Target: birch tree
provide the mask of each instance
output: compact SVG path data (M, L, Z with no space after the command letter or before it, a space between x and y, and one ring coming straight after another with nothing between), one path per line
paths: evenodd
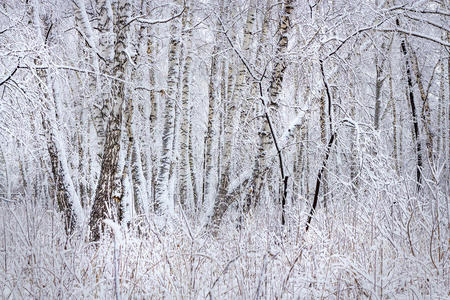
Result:
M219 59L218 55L220 50L220 45L221 45L219 32L216 32L214 36L214 46L211 54L208 93L208 108L207 129L204 141L204 174L202 192L202 199L201 204L207 207L209 207L214 200L216 183L215 161L213 156L216 132L215 121L217 114L216 112L219 100L218 96L219 66ZM216 27L219 28L220 24L216 21ZM224 9L222 4L221 11Z
M191 142L190 139L192 138L191 131L191 114L190 110L191 104L190 93L192 58L192 52L191 45L192 33L189 28L192 27L192 13L189 2L186 3L187 13L183 15L182 24L182 28L188 30L183 37L185 54L182 78L182 90L181 101L182 105L181 116L181 125L180 129L181 133L180 150L181 154L180 171L180 204L185 208L185 203L189 203L188 191L192 189L193 193L193 197L192 201L196 201L197 193L193 186L195 183L195 178L190 175L194 174L189 162L190 152L193 150L189 146ZM188 204L192 206L192 203Z
M113 74L118 79L112 86L112 98L111 100L112 106L106 132L106 139L103 152L100 175L95 194L94 202L89 222L91 233L91 240L96 241L100 238L101 230L102 226L101 222L106 217L115 215L114 209L118 210L117 214L120 220L122 216L121 199L122 201L121 171L119 168L119 153L121 149L122 121L122 111L126 93L126 86L124 81L127 77L127 65L128 57L126 51L128 40L128 34L129 26L125 26L128 22L130 10L130 4L126 1L119 1L117 8L117 17L114 26L114 32L116 35L116 39L114 47L114 63ZM103 10L107 15L106 19L111 18L111 12Z
M228 196L228 188L231 180L230 178L232 170L233 158L232 160L233 146L233 137L235 130L236 116L235 118L239 101L245 98L244 90L247 70L241 61L239 64L239 68L232 96L227 105L224 123L224 137L223 156L221 162L223 165L223 169L221 173L218 191L218 195L214 207L214 211L212 217L213 224L218 225L227 209L233 199ZM251 2L248 11L241 49L243 49L244 53L248 53L250 46L253 28L255 20L254 9Z
M62 141L61 134L56 127L58 123L57 116L57 110L61 108L58 96L54 94L54 80L50 74L44 69L36 71L42 93L42 102L47 111L42 113L42 124L46 134L47 140L47 148L51 163L56 192L56 196L59 209L63 213L66 233L69 235L73 232L77 223L82 224L84 220L84 214L82 209L80 200L76 191L71 177L66 154ZM32 15L33 23L36 29L36 35L39 41L42 45L49 42L48 34L51 25L47 23L48 17L44 15L44 22L41 21L41 14L37 0L32 2ZM48 32L46 38L43 34L43 28L47 28ZM42 61L40 58L36 60Z
M272 70L270 84L268 91L270 102L265 104L265 108L266 110L270 108L272 113L276 115L278 108L277 109L279 99L278 98L282 90L282 86L284 75L287 65L286 58L285 56L287 51L288 41L288 34L292 26L290 19L290 17L294 9L293 2L292 0L286 0L284 3L282 15L281 15L277 31L279 35L279 38L274 55L275 59ZM264 130L261 134L263 138L262 144L263 146L261 150L267 153L271 144L269 140L271 137L270 132L272 131L270 122L266 121L264 126ZM285 224L285 210L287 187L287 177L281 178L284 186L280 194L282 210L281 224ZM280 165L281 170L284 168ZM279 163L281 164L281 159Z
M269 146L263 144L268 142L267 138L265 137L266 133L264 129L265 124L263 120L258 123L258 134L257 155L254 161L252 178L251 189L252 193L249 193L246 206L250 207L252 205L256 204L264 193L264 177L266 165L266 154L265 150ZM266 46L269 30L269 21L271 16L270 12L272 0L267 0L266 3L257 49L255 67L260 70L263 68L264 62L262 58L263 53L267 51ZM255 83L252 88L252 96L256 99L258 98L259 86ZM264 105L258 104L259 109L258 114L263 114L265 109ZM253 204L252 202L251 197L253 198Z
M165 103L164 114L164 124L163 129L161 161L159 167L155 195L158 206L162 206L163 211L168 209L172 211L174 207L169 192L169 170L174 158L173 153L174 137L173 135L175 123L175 104L178 94L178 84L179 68L178 63L180 47L179 43L180 27L180 20L176 19L172 21L170 28L170 36L168 58L167 89L167 92L164 92L163 99ZM174 16L177 11L173 10Z

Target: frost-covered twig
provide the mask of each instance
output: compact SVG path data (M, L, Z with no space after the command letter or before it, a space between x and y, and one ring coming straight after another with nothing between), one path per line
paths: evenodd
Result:
M208 297L212 300L212 291L215 286L221 277L222 276L227 273L228 270L231 264L237 260L241 255L238 255L229 261L227 263L223 270L217 277L209 289L207 296Z
M265 276L267 267L267 252L263 257L263 263L261 269L261 270L259 278L256 292L255 299L256 300L260 298L260 292L261 284Z
M0 82L0 86L1 86L5 83L10 79L11 79L14 74L15 74L19 67L19 63L14 70L13 70L9 76Z
M447 42L422 33L404 29L400 28L378 28L375 30L383 32L396 32L401 33L412 36L428 40L441 45L447 48L449 48L450 47L450 43Z
M145 18L144 19L145 15L141 15L133 18L126 23L124 27L130 25L132 22L137 21L144 24L151 25L167 23L179 17L185 12L186 8L186 3L183 3L183 9L178 13L165 19L153 19L155 20Z
M113 232L114 236L114 276L115 296L116 300L120 300L121 296L120 295L119 275L118 264L119 266L118 259L119 261L118 254L118 248L119 246L122 242L122 234L121 230L120 225L109 219L104 219L103 222L111 228Z

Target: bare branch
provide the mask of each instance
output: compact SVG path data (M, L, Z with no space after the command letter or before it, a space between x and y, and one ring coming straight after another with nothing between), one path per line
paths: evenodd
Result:
M424 14L434 14L446 16L450 16L450 12L448 11L444 11L436 9L437 10L419 10L412 8L405 7L402 5L403 6L396 7L393 9L390 10L403 10L417 13Z
M444 41L418 32L410 31L404 29L398 28L378 28L374 30L376 30L382 32L396 32L403 33L408 35L413 36L431 41L441 45L448 48L450 47L450 43Z
M136 21L142 23L150 25L160 24L167 23L179 17L185 12L186 8L186 6L184 2L183 4L183 8L181 12L166 19L157 19L153 20L144 18L142 18L146 16L145 15L141 15L133 18L124 25L124 27L128 26L132 23Z
M442 25L440 24L438 24L427 19L423 19L417 18L407 14L405 14L406 17L412 20L414 20L420 22L426 23L447 32L450 32L450 30Z
M0 82L0 86L1 86L5 83L12 78L12 77L16 72L19 68L19 63L14 70L12 72L7 78Z

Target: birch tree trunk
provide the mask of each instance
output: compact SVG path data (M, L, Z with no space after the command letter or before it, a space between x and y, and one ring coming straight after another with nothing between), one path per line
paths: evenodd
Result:
M293 188L292 193L295 198L291 201L299 197L298 196L303 194L303 178L305 178L304 172L305 168L305 157L307 156L307 152L305 156L305 141L307 135L307 131L309 130L307 121L303 121L303 123L297 126L295 130L296 144L296 155L294 163L293 171L294 177ZM310 90L309 86L307 86L304 93L302 98L298 99L300 95L299 95L298 91L296 96L298 105L300 105L302 100L309 104Z
M392 62L389 62L389 94L390 100L392 104L392 112L393 142L393 154L395 166L395 168L397 175L400 175L400 170L398 154L399 152L398 148L397 117L397 108L396 101L394 97L393 89L392 70Z
M272 110L272 115L277 115L278 111L278 97L281 92L284 73L287 66L285 57L288 44L288 33L291 27L290 16L294 8L293 4L294 0L285 0L283 11L278 27L279 39L276 50L274 55L275 59L272 71L272 75L268 92L270 98L270 102L266 108ZM266 121L264 127L262 134L262 150L266 153L268 152L269 148L272 144L270 132L271 132L270 123ZM284 226L285 218L286 189L281 194L282 217L281 215L282 223ZM287 183L287 178L282 178L283 182Z
M204 158L204 175L202 191L202 204L209 208L215 196L216 179L215 166L213 155L214 138L216 134L215 122L218 97L217 93L218 91L218 60L219 44L220 44L218 35L216 32L215 38L215 42L211 56L211 60L208 91L208 111L207 130L204 142L204 149L205 153Z
M327 143L326 116L326 101L325 88L323 88L321 93L320 102L320 138L322 145L322 147L326 147ZM327 202L328 184L328 178L327 173L328 175L327 169L324 169L322 173L321 181L323 194L323 200L325 206Z
M381 91L384 80L383 75L383 71L384 67L385 59L383 58L384 54L378 55L380 54L375 54L375 66L376 70L375 89L375 103L374 122L374 126L375 130L379 129L380 116L381 102ZM384 40L381 46L381 49L384 50L385 46Z
M193 141L194 137L193 126L194 117L193 108L193 104L190 108L190 114L189 133L188 150L189 170L193 193L193 205L194 209L198 210L199 198L199 193L197 183L197 178L195 170L194 161Z
M39 85L43 94L42 102L47 111L42 114L42 124L46 134L47 140L47 149L50 159L56 191L56 196L59 210L63 213L65 226L65 230L68 235L72 234L77 224L82 224L84 221L84 216L80 201L71 177L66 153L64 147L61 143L62 140L61 135L57 127L58 119L56 112L59 100L57 95L53 94L55 90L51 87L53 79L48 73L46 69L37 70L37 74L40 81ZM48 27L51 25L41 23L38 0L34 0L32 4L32 18L37 32L37 39L42 43L49 43L48 39L45 39L42 32L42 26Z
M279 38L274 56L275 57L270 84L268 91L271 98L270 106L278 106L278 97L281 92L282 88L282 84L285 70L287 66L285 56L288 44L288 33L291 27L290 16L294 8L293 3L295 2L292 0L285 0L284 5L284 9L278 26Z
M158 155L156 147L156 130L158 112L157 101L157 97L154 88L152 88L149 93L150 101L149 131L150 137L150 153L148 154L147 167L144 173L147 179L150 183L149 195L150 195L154 210L158 210L158 203L156 200L156 191L157 173L158 169L157 167ZM150 27L148 27L147 32L148 37L147 42L147 52L149 68L148 67L149 77L149 81L150 87L156 87L155 86L155 56L157 45L152 36L152 31ZM147 7L148 11L150 11L150 7Z
M114 51L115 46L114 21L114 15L112 7L111 0L99 0L96 4L97 11L99 11L99 20L97 26L99 33L99 50L103 63L101 67L101 71L111 75L113 69ZM101 161L107 134L106 129L107 123L109 119L111 107L112 90L111 81L105 77L101 76L99 79L99 102L93 112L94 124L97 132L98 144L98 152L99 160Z
M106 133L106 139L103 152L100 176L97 186L89 223L91 231L91 241L99 241L102 228L102 220L107 216L111 217L115 215L114 209L118 209L118 216L122 215L121 207L122 191L121 176L119 166L119 153L121 149L122 121L122 108L125 98L126 87L124 81L126 77L127 61L126 46L127 48L129 26L125 26L129 18L130 3L124 0L120 0L117 6L117 16L114 28L117 37L114 49L114 76L120 79L112 84L112 107Z
M218 191L218 196L215 203L212 218L213 225L219 225L224 214L233 200L232 197L228 197L228 190L232 168L232 153L233 139L235 128L235 118L238 102L245 97L244 90L247 70L244 65L240 61L238 75L236 79L235 87L231 98L228 103L224 122L224 136L223 157L221 158L221 162L224 167L221 174ZM252 3L250 3L244 34L242 46L244 53L248 53L251 41L251 32L252 34L255 18ZM214 91L218 90L215 86Z
M356 128L356 126L353 126L350 131L351 133L350 156L350 170L351 188L357 201L359 196L358 191L359 180L358 179L360 170L359 169L359 133ZM350 88L350 98L352 102L350 110L350 115L354 122L356 122L356 115L355 100L352 92L352 88ZM324 186L324 192L325 190L325 184Z
M192 202L197 198L196 191L192 188L195 178L191 177L193 174L189 161L192 149L190 138L191 125L190 110L191 103L190 94L191 72L192 59L191 48L192 31L190 30L184 34L184 48L185 54L182 78L182 91L181 100L182 104L181 115L181 126L180 128L181 132L180 151L181 155L180 170L180 203L183 208L186 208L186 204L192 206ZM188 1L186 4L188 13L183 16L182 25L183 30L192 26L192 14L189 3ZM193 196L191 201L189 191L190 187L193 191Z
M134 205L133 206L134 210L131 214L135 213L139 215L143 213L148 217L149 209L149 195L147 186L147 182L144 170L148 170L148 156L150 153L141 150L141 146L147 142L144 136L140 137L135 135L136 131L136 119L138 111L144 115L144 122L145 128L149 128L148 119L149 108L147 103L143 101L142 96L138 91L134 90L128 99L128 107L129 121L127 125L128 140L131 145L129 166L131 175L133 194ZM144 38L147 31L144 24L140 24L137 29L132 45L134 54L132 58L133 62L131 74L131 82L143 82L144 72L138 67L148 62L145 54L148 52L148 41ZM140 13L142 13L148 9L141 1ZM135 110L135 104L136 100L140 100L137 104L138 110ZM151 90L155 87L150 86Z
M175 123L175 103L178 93L178 78L179 36L179 19L174 19L170 27L170 34L171 38L169 44L167 86L167 93L164 93L163 97L163 101L165 101L164 116L164 123L162 137L162 149L161 158L156 185L156 199L158 210L162 209L171 211L173 208L173 204L169 196L169 172L173 158L173 153L174 137L173 135Z
M250 101L253 97L248 97L248 95L245 91L245 87L249 86L247 82L248 77L246 67L241 64L238 75L238 80L235 92L235 96L240 98L236 99L241 102L240 111L239 124L243 125L247 115L249 114L251 105ZM254 28L255 24L256 12L256 5L254 0L250 0L247 15L246 26L245 24L243 39L242 49L242 53L246 58L249 63L252 59L252 54L250 49Z
M89 112L83 108L83 100L79 102L81 107L80 122L78 137L79 141L78 145L79 149L79 171L80 181L79 185L80 193L80 199L83 206L90 206L90 201L92 197L92 190L95 186L92 165L92 158L90 146L91 139L90 136L91 122L89 119ZM85 2L81 0L73 1L75 14L75 23L80 34L84 38L79 40L78 45L80 54L84 54L88 56L88 62L92 65L93 71L97 74L99 73L99 52L93 30L86 11ZM89 103L93 102L97 102L97 95L99 79L97 75L96 76L89 76L89 89L87 93L84 93ZM76 73L80 86L82 79ZM100 111L96 108L94 108L95 113ZM90 47L85 47L86 42ZM102 124L99 128L103 128Z
M82 224L84 219L81 203L69 174L70 172L67 163L67 158L64 149L60 142L61 140L59 133L55 127L57 122L54 115L54 109L48 108L47 116L43 115L42 118L43 127L46 132L47 140L47 148L51 163L54 180L56 187L56 193L58 208L63 213L66 233L69 235L73 232L77 224Z
M263 144L269 140L266 137L265 122L261 120L258 124L259 129L258 134L257 155L254 162L252 176L251 191L246 202L248 207L255 205L260 199L264 189L263 182L264 184L264 170L267 166L265 157L266 155L265 149L268 149L268 145ZM270 12L271 4L271 0L267 0L265 8L266 10L264 14L259 42L256 55L256 68L261 69L263 66L263 62L261 57L264 49L269 29ZM255 83L252 88L252 93L255 98L259 98L258 85ZM264 107L258 102L259 109L258 114L263 116L264 112Z

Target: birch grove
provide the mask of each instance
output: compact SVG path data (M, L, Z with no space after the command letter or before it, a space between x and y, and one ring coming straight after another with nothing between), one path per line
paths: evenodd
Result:
M444 299L449 297L449 243L450 37L450 5L448 1L254 0L96 0L5 0L0 3L0 291L1 298L110 298L339 299Z

